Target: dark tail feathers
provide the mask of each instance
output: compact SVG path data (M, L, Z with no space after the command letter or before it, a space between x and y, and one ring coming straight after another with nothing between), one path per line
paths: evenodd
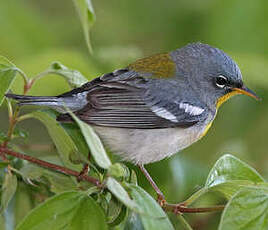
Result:
M61 113L66 113L66 107L67 107L72 111L76 111L81 109L88 103L87 99L87 95L85 94L81 96L71 95L67 97L59 96L28 96L12 94L9 93L4 96L13 99L19 102L19 105L32 105L43 106L47 106Z
M8 99L9 98L13 99L19 102L19 105L46 105L48 106L58 102L59 100L59 98L54 96L30 96L18 95L9 93L5 95Z

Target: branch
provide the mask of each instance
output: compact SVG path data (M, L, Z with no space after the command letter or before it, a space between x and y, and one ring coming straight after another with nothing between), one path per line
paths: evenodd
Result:
M72 176L76 177L78 181L86 181L91 183L99 188L103 188L103 184L97 179L93 177L89 176L85 173L87 168L88 167L84 167L84 169L80 172L61 166L41 160L31 156L16 152L0 146L0 155L5 154L10 155L17 158L22 159L48 169L65 174L66 175ZM181 203L182 204L170 204L166 203L162 205L163 209L166 211L172 212L176 214L189 213L199 213L210 212L221 211L223 210L225 206L223 205L208 207L193 208L185 206Z
M206 207L194 208L184 206L181 204L165 204L164 203L163 208L165 211L170 211L176 214L187 213L201 213L210 212L221 211L223 210L225 206L223 205L214 206L210 207Z
M17 158L25 160L38 165L42 167L56 171L62 173L66 175L73 176L77 178L81 181L82 180L90 182L92 184L93 184L98 187L101 188L102 186L101 182L97 179L93 177L89 176L85 174L81 174L80 172L61 166L44 161L31 156L26 155L21 153L16 152L3 147L0 147L0 154L2 153L13 156Z

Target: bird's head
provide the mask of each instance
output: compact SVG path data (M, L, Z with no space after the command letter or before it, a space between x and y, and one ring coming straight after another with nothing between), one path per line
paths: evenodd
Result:
M242 75L238 66L229 56L219 49L210 46L205 44L195 43L186 46L171 53L171 58L175 61L177 70L177 77L180 78L183 74L185 80L187 80L189 84L193 89L201 98L205 102L209 105L216 105L217 108L224 102L232 96L239 94L243 94L254 98L258 100L260 99L253 91L246 87L242 80Z

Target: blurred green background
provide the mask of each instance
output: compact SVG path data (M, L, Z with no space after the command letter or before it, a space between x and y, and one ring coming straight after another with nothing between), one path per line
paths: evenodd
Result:
M147 166L153 177L165 194L168 200L172 202L182 201L203 185L210 169L217 159L225 153L230 153L247 162L254 167L266 178L268 178L268 144L267 140L268 120L268 103L265 99L268 95L268 4L267 0L163 0L113 0L93 1L97 19L91 32L91 40L94 51L93 55L89 55L84 39L80 23L71 0L7 0L0 0L0 54L6 56L29 75L33 76L44 70L54 61L59 61L70 68L78 70L90 79L104 73L126 65L137 58L156 53L172 50L192 42L200 41L215 46L224 50L236 60L240 67L247 85L259 94L264 99L260 103L244 96L238 96L232 99L221 108L215 121L207 136L194 145L169 159ZM30 120L19 125L30 132L29 145L34 144L29 151L37 149L42 154L48 154L51 142L45 128L38 122ZM68 91L68 85L59 77L51 75L39 81L29 93L33 95L55 95ZM219 214L192 214L185 216L196 229L215 229L219 220ZM30 207L29 203L22 191L16 201L21 203L22 210L17 210L16 218L18 222ZM7 130L7 111L5 107L0 107L0 130ZM140 174L139 183L149 192L154 195L147 181ZM12 91L22 93L22 81L18 77ZM217 199L217 195L206 197L204 203L207 205ZM23 112L29 112L26 107ZM21 191L27 189L22 186Z

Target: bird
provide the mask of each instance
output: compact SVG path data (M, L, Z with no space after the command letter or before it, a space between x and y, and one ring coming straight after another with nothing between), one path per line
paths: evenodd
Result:
M57 96L26 96L7 93L6 97L17 100L20 105L30 105L47 106L58 111L60 115L56 118L60 122L73 122L72 117L66 111L66 106L81 120L92 126L103 142L113 153L120 156L122 160L138 165L155 190L160 201L165 201L164 195L155 183L145 168L144 165L164 159L184 149L205 136L216 116L219 107L226 101L234 95L243 94L259 100L258 96L243 83L241 71L235 61L220 49L198 42L189 44L170 52L158 54L139 59L128 66L100 76L75 89Z

